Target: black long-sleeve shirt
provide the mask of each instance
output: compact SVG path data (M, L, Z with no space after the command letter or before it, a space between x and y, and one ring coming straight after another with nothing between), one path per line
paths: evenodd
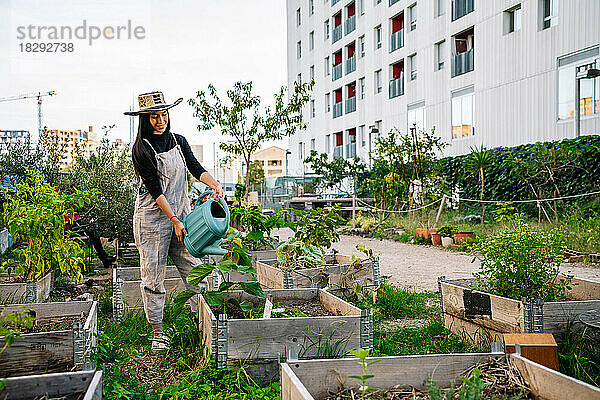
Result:
M143 182L151 196L156 199L163 193L158 174L153 169L151 164L139 165L136 166ZM180 145L185 161L188 170L195 178L199 180L201 175L207 170L197 161L187 141L182 135L174 134L176 141ZM171 133L164 133L160 135L152 135L148 140L156 153L160 153L168 151L175 147L176 144ZM144 145L148 146L148 142L144 141Z

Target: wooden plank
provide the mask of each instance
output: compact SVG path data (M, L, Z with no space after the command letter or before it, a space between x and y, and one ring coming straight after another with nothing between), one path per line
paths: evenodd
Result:
M53 398L78 394L85 394L84 400L92 400L101 399L101 397L92 397L98 388L102 389L102 371L80 371L76 372L56 373L7 378L5 391L2 392L2 396L8 399L21 400L48 396Z
M311 400L313 398L306 388L287 363L282 363L280 367L281 384L280 387L280 400Z
M273 308L273 304L271 300L271 295L266 295L265 302L264 311L263 309L263 314L262 318L271 318L271 316Z
M0 284L0 304L6 304L25 303L26 299L26 289L27 285L26 282L20 282L18 283ZM37 302L42 302L47 300L49 296L52 278L52 273L50 272L36 281L37 298ZM8 276L8 274L0 274L0 276Z
M55 317L70 316L77 316L83 313L88 314L92 306L93 302L91 301L71 301L69 302L32 303L24 304L0 305L0 315L22 311L24 307L35 312L37 320L42 320Z
M141 280L141 276L140 267L116 267L117 274L117 278L120 278L124 281L137 281ZM181 278L179 271L176 266L167 265L165 272L165 279L177 278Z
M565 375L539 364L533 362L515 354L511 354L510 359L511 364L518 368L524 379L528 384L536 398L547 400L600 400L600 388L598 388Z
M141 290L140 285L141 281L125 281L123 284L123 297L126 310L139 309L143 308L143 302L141 296ZM183 281L180 276L179 278L165 279L164 283L167 299L173 299L177 294L185 289Z
M580 326L579 315L587 311L594 309L600 309L600 300L588 300L586 301L574 301L548 302L543 304L543 328L544 332L556 334L558 339L560 339L560 334L564 332L567 324L571 321L573 321L575 327Z
M73 365L73 330L65 330L59 331L26 334L17 340L0 355L0 376L6 377L13 376L19 376L38 373L65 371L70 369ZM0 337L0 347L3 347L5 343L4 339Z
M571 284L572 289L567 292L567 297L571 300L576 300L580 301L587 300L600 300L600 282L590 280L581 278L574 277L571 281L572 285Z
M103 396L103 371L96 371L89 386L83 399L84 400L102 400Z
M462 339L467 342L482 347L489 347L492 341L502 341L502 333L494 330L454 316L443 312L444 326L449 330Z
M204 356L207 358L213 358L217 355L214 352L214 346L217 344L213 342L216 338L214 330L216 327L216 319L202 295L198 295L199 311L199 315L200 329L202 332L204 343Z
M508 354L515 353L517 343L520 347L522 356L530 360L555 370L559 370L559 364L557 344L552 334L546 333L520 333L518 334L504 334L504 351Z
M267 264L265 260L256 261L255 267L257 272L257 279L261 286L271 289L284 289L284 273L281 269Z
M50 272L42 278L36 282L36 302L40 303L45 301L49 298L50 294L52 278L52 273Z
M90 354L92 350L96 348L97 344L98 322L98 302L94 301L91 308L86 321L84 325L84 329L86 329L89 333L89 337L87 338L88 342L88 348L87 350Z
M468 368L478 363L486 361L491 355L490 353L470 353L468 354L442 354L386 357L376 358L382 360L369 367L369 373L375 376L369 380L369 387L378 388L389 388L398 384L411 385L419 389L425 389L425 384L429 379L433 380L441 387L449 387L452 382L457 383L462 373ZM349 377L351 375L362 375L362 370L355 357L331 360L307 360L288 362L288 366L312 397L307 398L321 398L330 393L336 393L344 387L358 388L360 381ZM287 387L288 381L282 381L281 400L294 400L305 399L301 397L286 397L291 392ZM370 362L375 358L369 358Z
M361 310L357 307L343 300L327 291L320 289L319 292L319 297L320 301L327 310L332 313L336 315L361 315Z

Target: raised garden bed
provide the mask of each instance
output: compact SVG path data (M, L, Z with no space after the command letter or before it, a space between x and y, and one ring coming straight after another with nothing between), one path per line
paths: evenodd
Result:
M292 289L266 290L265 294L271 297L274 304L295 301L318 301L330 316L320 316L276 318L230 319L225 314L215 315L203 297L199 295L199 320L204 339L206 355L217 360L217 364L220 368L230 365L238 365L249 362L260 367L251 374L266 379L273 379L273 369L277 375L277 360L284 359L289 352L302 358L311 358L327 352L326 345L344 354L353 349L372 346L372 310L361 310L322 289L309 289ZM240 301L246 300L255 301L255 298L241 291L232 291L229 296Z
M447 328L467 341L474 344L487 343L494 341L502 341L502 333L525 333L534 332L555 334L558 340L570 321L579 323L578 316L587 311L600 308L600 282L577 278L572 278L571 290L566 291L567 301L545 302L538 299L531 299L515 300L479 291L473 289L476 283L474 279L445 280L444 276L438 279L444 323Z
M31 333L25 333L3 352L0 356L0 377L18 376L51 372L61 372L68 371L74 368L88 370L94 368L90 359L92 351L96 347L97 325L97 301L75 301L68 302L21 304L0 306L0 314L4 315L20 311L25 307L34 312L36 321ZM5 342L3 336L0 340L0 347L4 346Z
M63 398L68 400L72 399L83 400L102 400L103 396L102 387L102 383L103 371L79 371L75 372L56 373L8 378L5 380L6 387L2 394L3 399L5 395L8 400L51 399Z
M528 360L516 354L506 355L499 353L473 353L469 354L440 354L371 358L367 361L382 360L368 367L367 374L375 375L366 382L370 388L388 390L406 387L408 396L399 398L412 398L410 389L425 390L425 383L432 379L441 389L462 383L460 378L467 370L486 362L492 357L501 362L507 362L517 369L536 399L559 400L557 399L580 400L600 399L600 389L567 376ZM362 375L362 368L355 357L335 360L318 360L290 361L281 365L281 400L321 400L331 398L344 389L350 388L357 389L360 385L360 381L348 376L353 375Z
M4 273L0 274L0 304L31 303L40 303L48 300L50 293L52 278L52 273L50 272L43 277L35 281L31 280L25 281L20 277L13 274L8 274Z
M277 260L257 260L256 265L258 282L264 287L271 289L289 289L294 288L329 287L333 289L348 288L358 281L364 286L379 285L381 278L378 258L368 259L363 259L359 266L351 266L351 257L347 255L335 254L335 258L326 259L327 263L324 267L299 269L282 269L277 266Z

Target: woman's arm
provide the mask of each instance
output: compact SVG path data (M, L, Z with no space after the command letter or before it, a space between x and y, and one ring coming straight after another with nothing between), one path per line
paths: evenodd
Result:
M215 191L215 193L224 198L224 194L222 186L207 172L203 172L200 177L200 182L201 182L205 184ZM216 196L213 196L215 199L216 201Z
M184 236L187 236L187 231L186 231L182 221L180 221L173 211L171 207L163 193L156 200L156 202L159 207L167 217L169 217L174 226L174 229L179 242L183 243Z

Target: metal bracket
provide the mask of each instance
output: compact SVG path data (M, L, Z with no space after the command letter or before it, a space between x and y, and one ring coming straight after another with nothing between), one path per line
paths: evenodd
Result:
M373 347L373 309L366 309L361 311L360 324L360 343L362 349L369 349Z
M532 304L533 313L532 324L533 332L538 333L544 332L543 310L543 306L544 302L542 299L536 299Z
M443 306L443 301L442 290L441 285L442 287L442 282L445 282L446 280L446 276L441 276L437 278L438 285L438 289L440 305L440 308L442 316L443 316L444 311Z
M284 276L283 285L285 290L286 289L293 289L294 287L294 283L291 269L287 268L283 270Z
M25 302L28 303L36 303L37 301L37 282L29 279L26 282L26 297Z
M491 353L503 353L503 346L501 342L495 341L493 343L492 341L490 345L491 347Z
M379 286L381 284L381 280L380 261L379 256L371 257L373 276L373 282L375 286Z
M225 368L227 364L228 348L228 320L226 314L220 314L218 319L217 334L217 368Z
M123 285L123 279L118 276L116 267L113 271L113 316L116 321L122 321L124 314L124 308Z
M81 322L77 321L73 323L73 364L76 369L83 368L85 363L86 341L86 335Z

